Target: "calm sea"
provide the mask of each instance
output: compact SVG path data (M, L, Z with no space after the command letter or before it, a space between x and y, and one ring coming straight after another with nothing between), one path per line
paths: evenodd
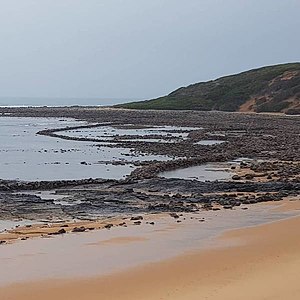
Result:
M38 98L32 98L26 97L22 98L0 97L0 106L72 106L76 105L85 106L109 106L121 103L130 102L137 99L111 99L105 98L107 99L95 98Z

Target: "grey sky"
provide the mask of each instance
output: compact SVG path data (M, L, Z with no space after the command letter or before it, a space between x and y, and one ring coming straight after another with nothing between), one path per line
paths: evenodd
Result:
M264 65L300 60L300 20L299 16L300 4L299 0L169 0L0 0L0 96L23 96L72 97L149 98L165 94L181 86Z

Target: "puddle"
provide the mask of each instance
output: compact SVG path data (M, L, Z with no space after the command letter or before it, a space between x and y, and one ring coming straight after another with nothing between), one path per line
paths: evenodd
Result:
M35 219L35 221L29 220L0 220L0 233L2 233L6 230L10 230L19 227L23 227L29 225L37 224L38 223ZM1 235L0 238L1 240Z
M32 195L37 196L44 200L53 200L57 201L61 200L67 196L63 195L60 195L55 193L55 191L38 191L40 192L34 191L22 191L21 194L22 194L25 195ZM13 194L20 194L17 192Z
M194 143L197 145L215 145L224 143L227 141L213 140L201 140L201 141Z
M206 165L194 166L186 168L163 172L159 174L160 177L169 178L173 178L191 180L205 181L224 180L229 179L232 177L233 173L227 168L221 164L204 164Z

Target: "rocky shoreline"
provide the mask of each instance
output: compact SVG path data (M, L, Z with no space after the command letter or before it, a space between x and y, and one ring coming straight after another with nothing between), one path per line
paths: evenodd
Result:
M0 180L0 220L31 220L51 222L76 219L81 220L96 220L104 216L120 216L164 212L178 214L185 212L197 213L206 210L233 209L239 205L246 209L248 205L263 202L280 200L299 196L300 184L300 119L296 117L212 112L143 111L139 112L123 110L72 107L74 108L0 108L0 116L21 117L50 117L65 118L70 117L89 122L89 125L45 130L36 134L63 139L70 139L78 141L90 141L99 144L105 140L66 136L62 131L71 130L79 130L107 125L134 128L143 128L149 126L191 126L200 129L188 131L187 139L179 139L172 143L138 141L138 137L114 137L111 144L105 146L128 148L140 153L165 155L174 158L166 161L135 161L136 169L124 180L91 179L28 182L5 180ZM233 174L231 181L200 182L195 180L169 179L159 177L160 172L200 165L208 162L227 163ZM225 143L213 145L200 145L196 143L202 140L221 140ZM50 198L43 198L44 191L50 191ZM170 139L156 134L155 138ZM241 159L233 164L228 163L234 159ZM106 162L113 164L118 162Z

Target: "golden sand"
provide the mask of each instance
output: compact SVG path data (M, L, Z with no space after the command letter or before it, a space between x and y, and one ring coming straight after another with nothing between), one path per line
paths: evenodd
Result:
M71 299L76 300L96 300L100 299L111 300L121 299L126 300L140 299L145 300L171 299L176 300L197 300L201 299L218 300L300 300L300 292L299 278L300 272L300 217L299 217L255 227L231 231L224 234L221 239L227 241L237 240L241 242L235 246L217 248L191 253L163 262L145 265L135 269L112 275L98 278L77 280L57 280L14 285L0 289L0 300L6 300L55 300ZM299 208L299 201L293 203L293 208Z

